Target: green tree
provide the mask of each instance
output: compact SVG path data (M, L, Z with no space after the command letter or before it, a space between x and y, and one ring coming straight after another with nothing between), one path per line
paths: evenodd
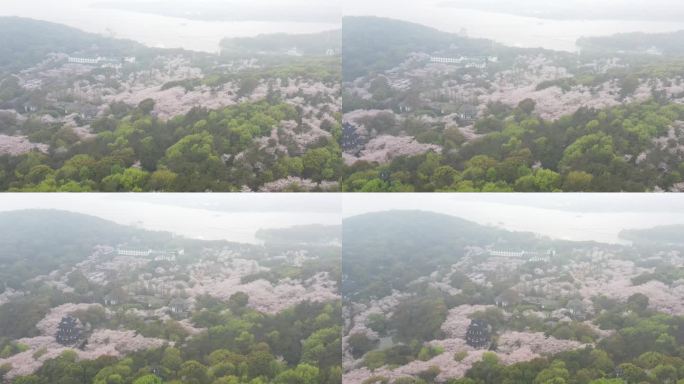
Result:
M649 302L649 297L641 293L637 293L632 295L628 298L627 303L628 308L636 312L637 313L642 314L646 312L648 308Z
M568 173L563 182L563 190L569 192L589 191L593 179L592 175L586 172L580 171L572 171Z
M162 366L170 371L175 373L180 367L182 363L181 352L176 348L172 347L168 347L164 350L161 362Z
M287 370L281 373L275 378L274 383L277 384L317 384L319 372L318 368L312 366L307 364L299 364L296 368Z
M302 351L301 362L320 367L326 367L338 364L342 357L341 352L342 348L341 339L341 334L342 330L338 325L333 327L325 328L317 330L304 340L302 347Z
M432 340L440 336L441 330L441 324L446 320L447 310L445 304L440 298L436 298L416 297L405 300L398 305L391 319L391 322L396 330L399 337L405 340L412 340L416 339L420 341Z
M239 291L231 295L228 301L228 306L233 313L239 314L243 313L246 309L249 301L249 296L244 292Z
M148 115L151 113L155 106L155 101L149 98L142 101L138 104L138 108L143 114Z
M214 137L205 131L204 133L189 135L183 138L169 148L166 152L166 154L162 161L170 171L178 175L179 178L177 184L181 183L183 188L189 191L203 191L215 188L216 182L225 177L225 168L214 148Z
M163 382L160 378L155 375L151 374L140 377L133 382L133 384L162 384Z
M566 367L565 362L560 360L556 360L552 362L549 368L542 370L536 377L533 384L563 384L568 382L570 375Z
M194 360L183 362L177 375L183 380L183 383L192 384L209 384L209 377L207 372L207 368L202 364Z
M377 341L374 341L368 338L365 333L358 332L350 335L348 339L348 343L355 358L359 358L376 347Z

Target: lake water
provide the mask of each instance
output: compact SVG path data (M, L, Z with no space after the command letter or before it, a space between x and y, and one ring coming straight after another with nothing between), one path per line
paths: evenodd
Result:
M135 40L154 47L181 48L217 53L220 40L225 37L238 37L280 32L297 33L311 33L339 28L339 24L327 22L276 22L254 21L232 22L194 20L92 6L97 0L1 0L0 15L28 17L68 25L85 31ZM472 37L488 38L508 45L520 47L539 47L570 51L576 50L575 42L579 37L608 35L624 32L669 32L684 29L684 22L624 20L552 20L444 6L439 6L439 1L423 0L419 1L397 0L342 0L345 15L374 15L411 21L454 33L465 31ZM193 8L202 3L192 3ZM311 6L315 7L315 0Z
M575 41L582 36L601 36L629 32L670 32L684 29L684 19L680 22L625 20L552 20L518 16L507 14L440 6L437 1L425 0L416 1L400 0L344 0L344 15L370 15L393 18L418 23L455 34L465 30L470 37L488 38L510 46L523 47L540 47L557 50L576 51Z
M288 194L279 196L250 194L247 198L238 194L205 195L199 194L177 194L174 198L195 203L202 201L204 196L213 201L239 199L244 203L244 207L237 212L197 208L170 205L159 194L159 201L155 203L155 195L145 194L145 199L139 199L130 194L120 196L108 194L4 194L0 200L0 211L27 209L52 209L63 210L96 216L123 225L130 225L149 230L164 231L191 238L209 240L225 240L246 243L259 243L254 234L258 229L279 228L311 224L338 225L342 222L340 213L329 210L322 212L311 211L289 212L264 212L263 207L274 199L281 199L282 205L295 204L303 206L307 196L303 194L296 195ZM318 203L327 201L327 206L340 207L340 195L317 196Z
M0 200L0 211L24 209L56 209L88 214L125 225L131 225L146 229L166 231L191 238L256 243L255 232L262 228L279 228L311 224L339 225L342 217L348 217L368 212L391 210L424 210L447 214L482 224L517 231L532 232L558 239L612 243L621 243L618 234L622 229L637 229L672 224L684 224L684 194L614 194L608 195L586 194L504 194L398 194L139 194L4 194Z
M241 37L272 33L314 33L339 28L339 24L308 22L276 22L242 21L238 22L204 21L154 15L92 6L97 0L0 0L0 16L19 16L53 22L70 26L89 32L120 38L131 39L152 47L169 48L182 48L213 53L218 52L219 42L225 37Z
M662 207L648 211L637 211L632 207L640 205L640 200L650 204L664 196L655 194L649 195L627 195L611 194L611 198L623 202L624 212L590 210L582 212L572 209L572 198L577 206L585 206L599 195L538 194L534 197L547 206L556 205L563 205L565 209L542 208L530 206L528 195L522 194L509 194L495 196L487 194L433 194L429 196L418 194L396 194L394 195L345 195L343 202L343 216L348 217L364 213L391 210L423 210L451 215L482 224L515 231L531 232L557 239L576 241L595 241L607 243L625 243L617 236L622 229L639 229L671 224L684 224L684 211L675 207L667 211L667 203L673 199L679 199L677 207L681 207L684 202L684 196L680 195L662 199ZM508 199L508 205L501 202Z

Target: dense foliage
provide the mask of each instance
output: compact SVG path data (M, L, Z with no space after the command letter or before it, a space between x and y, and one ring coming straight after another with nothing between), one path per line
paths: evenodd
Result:
M334 104L338 98L325 90L312 93L306 92L306 87L339 83L341 76L339 53L339 31L299 36L268 35L225 41L239 45L240 55L228 54L220 55L179 50L152 49L129 41L107 38L54 24L19 18L0 18L0 88L0 111L0 130L0 135L25 136L32 143L46 144L29 153L0 156L0 190L29 191L217 191L259 190L265 183L293 176L312 180L309 189L323 181L330 181L325 188L333 189L340 177L341 155L337 144L340 130ZM101 97L86 98L74 97L70 90L80 81L119 91L133 79L171 71L171 61L187 67L186 76L159 84L161 91L182 86L188 93L201 87L201 92L215 92L224 88L233 107L208 110L199 105L168 120L156 117L155 102L151 99L144 100L136 106L117 101L106 106ZM114 68L102 65L84 69L86 73L63 69L67 55L82 57L99 57L119 63L124 57L133 56L135 60ZM301 45L303 55L289 55L280 51L256 57L249 49L270 50L277 43ZM318 139L303 142L298 138L305 135L319 127L331 136L316 131ZM287 87L291 81L300 91L287 95L281 94L280 87ZM46 78L44 74L48 70L62 71L58 77ZM298 190L300 185L279 185L275 188ZM261 86L267 88L263 98L253 93ZM33 70L29 76L16 76L21 70ZM32 81L39 83L36 87L26 87ZM269 138L273 131L279 139Z
M142 384L156 383L231 384L245 383L312 384L341 384L341 345L339 320L341 316L340 302L316 304L305 302L275 315L266 315L247 308L248 296L243 294L247 300L234 300L224 303L209 299L204 302L204 307L191 318L194 324L208 329L185 342L166 346L159 349L133 353L124 358L102 357L95 360L78 361L74 353L68 351L56 358L49 360L34 374L13 379L14 384L92 383L97 384L123 383Z
M368 192L449 191L472 192L631 191L678 190L684 180L681 149L684 133L680 125L684 112L678 100L684 95L678 88L684 75L681 56L676 50L679 34L633 36L627 35L581 40L580 45L603 41L614 48L583 49L581 54L536 49L519 49L439 31L418 24L379 18L345 17L343 61L344 82L343 109L344 113L367 111L366 117L350 117L351 134L345 149L352 156L371 157L373 150L363 146L369 140L382 145L382 136L409 137L438 150L420 155L393 157L389 165L358 161L345 169L343 190ZM548 106L536 113L535 100L524 99L517 106L496 102L480 105L480 95L494 94L511 83L525 93L527 85L535 85L537 92L556 86L561 92L590 92L595 99L600 91L610 88L604 105L624 104L599 110L582 107L571 114L547 121L539 116L549 113ZM428 56L449 57L476 62L449 66L449 70L428 65ZM544 60L546 70L561 69L565 73L549 79L535 68L534 60ZM646 54L654 42L664 55ZM472 119L460 114L469 107L476 111ZM650 88L651 100L645 101L644 87ZM621 41L634 43L637 47L620 47ZM634 54L618 53L627 50Z
M576 349L513 364L500 360L495 353L487 352L465 373L465 377L447 379L448 384L655 384L684 382L684 317L655 311L644 294L635 293L623 301L598 294L591 297L592 311L584 312L582 301L567 295L551 297L528 292L521 296L515 289L523 276L548 276L555 283L577 284L572 274L565 272L569 263L591 261L588 251L596 249L596 244L549 242L542 239L526 239L524 234L511 234L521 239L519 243L511 242L504 233L431 213L419 212L389 212L356 217L345 221L343 261L351 257L360 268L343 265L346 276L342 289L346 294L360 292L364 294L351 297L350 302L366 303L393 293L399 303L389 311L378 306L381 311L362 318L366 326L381 338L360 331L349 335L349 350L360 365L372 370L385 367L396 373L401 371L394 368L419 360L426 361L445 352L432 341L445 338L443 326L451 309L466 305L487 305L486 309L471 313L467 318L483 320L491 329L491 351L498 351L498 337L505 332L541 333L555 339L576 341L586 345ZM554 247L562 256L543 263L528 260L517 268L491 273L497 277L484 283L471 280L475 274L449 268L460 261L464 244L475 246L485 244L504 249L534 249L535 240L538 247ZM629 259L646 268L655 267L652 276L638 276L635 286L655 278L672 287L681 277L681 267L643 258L632 246L606 246L602 250L609 254ZM397 378L385 377L380 373L367 379L365 383L419 384L434 383L441 371L439 366L433 366L418 374ZM640 236L630 236L638 242L650 234L659 239L671 238L676 226L634 232ZM394 275L404 276L417 268L421 271L410 277L411 284L398 285ZM483 264L489 260L486 254L473 253L469 256L471 265ZM444 281L446 275L454 293L432 284ZM463 350L453 355L455 361L463 361L471 352ZM387 279L401 295L391 292L379 283ZM359 243L351 242L354 252L348 254L347 239L363 238ZM497 298L505 298L506 307L497 305ZM401 260L412 257L406 253L415 254L408 265ZM383 268L397 264L404 269L392 268ZM368 275L361 274L364 268L371 271ZM422 270L420 265L431 265Z
M51 154L32 152L24 155L0 157L0 189L22 191L207 191L234 191L246 186L256 189L264 183L288 176L300 176L319 181L337 179L341 168L340 150L335 139L323 140L301 155L294 144L290 149L291 156L279 156L261 150L255 140L269 135L278 123L285 120L299 121L301 131L311 128L301 124L303 115L293 106L276 100L241 104L214 111L199 107L166 122L150 115L154 103L149 99L132 109L122 104L110 105L110 114L91 124L98 136L93 140L81 141L72 131L28 120L21 128L32 140L51 143ZM339 131L338 124L330 122L330 132Z
M547 359L538 359L528 362L505 366L498 361L495 355L486 356L482 361L475 364L464 379L452 380L450 384L528 383L543 384L552 383L565 384L601 384L680 383L684 377L684 349L684 318L680 316L670 316L645 310L641 298L631 298L624 304L609 302L601 318L614 318L616 323L607 323L599 317L598 321L602 328L617 330L614 334L603 340L595 348L589 347L580 350L565 352ZM647 297L644 304L648 304Z
M572 115L553 121L546 121L534 115L534 102L526 100L513 110L494 104L489 106L485 117L476 123L475 128L486 136L463 145L456 133L443 129L436 129L411 122L384 124L385 129L419 134L428 129L432 134L425 139L443 146L442 154L430 153L417 156L396 158L390 164L381 166L360 162L346 169L343 188L347 191L379 192L384 191L473 191L496 192L609 191L649 191L658 188L667 190L684 179L684 168L681 157L676 149L681 143L675 139L670 139L662 146L654 144L654 138L666 136L673 122L684 119L684 108L677 104L660 104L656 102L626 105L604 110L582 108Z
M340 281L339 246L326 244L297 245L296 250L317 256L296 267L274 257L292 251L294 243L284 243L268 238L263 246L194 240L121 226L88 216L57 211L19 211L0 214L0 228L5 235L0 263L3 278L0 287L18 289L22 294L12 296L0 306L0 360L26 351L29 347L16 340L47 335L36 326L54 308L67 303L96 304L106 302L105 297L117 297L117 305L94 305L69 313L82 323L86 333L101 329L130 330L143 337L161 339L166 343L160 348L130 353L120 357L104 356L94 360L82 360L71 350L46 360L34 374L12 378L11 383L88 383L106 384L175 383L222 384L226 383L341 384L341 302L337 300L316 302L304 301L275 313L260 312L251 307L249 293L238 292L223 300L206 294L196 296L192 310L182 315L140 316L140 310L160 310L160 304L137 300L135 292L121 288L138 277L170 266L168 261L152 260L127 274L105 282L91 281L79 268L71 268L92 254L96 245L124 244L128 246L154 249L183 248L186 252L177 256L173 263L178 270L174 278L185 282L191 278L178 267L197 262L198 255L230 249L275 271L274 284L286 278L305 280L325 270L333 281ZM306 226L294 230L306 239L306 232L321 233L334 230L329 227ZM65 287L57 287L45 278L35 278L50 273L61 274ZM4 365L0 370L0 383L10 369ZM44 348L33 352L34 358L48 351ZM170 299L155 295L162 304Z

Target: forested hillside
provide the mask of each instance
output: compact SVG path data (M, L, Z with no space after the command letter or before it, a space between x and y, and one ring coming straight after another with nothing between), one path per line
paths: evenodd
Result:
M603 37L599 37L583 38L578 41L578 46L584 51L588 53L603 53L642 54L649 51L653 54L660 54L668 56L680 56L684 55L684 48L681 43L684 36L684 31L657 34L655 33L626 33Z
M29 280L41 274L45 274L62 267L68 267L88 257L91 253L94 246L110 243L118 243L128 239L135 233L141 234L141 244L152 244L171 240L171 234L147 232L132 228L118 225L95 217L60 211L34 210L36 211L13 211L0 213L0 248L0 289L10 288L19 289Z
M205 328L201 333L191 338L177 324L175 330L181 338L163 347L129 354L124 358L104 356L94 360L77 360L75 353L68 351L53 359L48 360L36 373L12 379L13 384L93 383L98 384L121 383L144 384L179 384L183 383L204 384L271 383L281 384L304 383L341 384L340 358L340 303L313 304L304 303L275 315L266 315L245 307L249 296L243 293L228 303L221 303L208 297L198 305L198 312L191 320L193 324Z
M670 246L675 245L684 246L684 236L682 236L684 229L684 225L672 225L668 226L661 226L649 229L631 230L625 230L620 233L620 237L634 242L640 244L651 244L665 246Z
M82 141L70 131L35 122L21 127L34 140L51 144L61 150L47 154L35 152L13 157L0 157L0 168L4 168L0 182L3 189L26 191L207 191L236 191L246 185L257 189L265 183L287 176L304 176L320 181L337 179L341 166L339 147L334 139L322 140L304 153L300 153L294 143L285 156L277 156L274 152L259 151L260 145L253 140L267 137L278 123L285 120L300 121L304 116L292 106L278 101L247 103L214 111L196 107L187 114L168 121L163 121L149 114L155 103L150 99L133 108L120 104L110 107L111 114L92 123L92 128L97 134L94 140ZM327 126L333 135L338 128L333 121Z
M651 236L660 242L659 248L552 240L539 236L505 231L477 225L454 217L427 212L393 211L352 217L344 221L343 276L342 290L345 304L344 351L344 381L350 383L436 383L469 384L531 383L586 384L677 383L683 379L684 312L681 289L682 270L679 250L661 241L672 237L678 226L626 232L624 237L633 239Z
M289 51L294 50L291 54L295 54L318 56L335 55L340 53L341 45L341 30L330 31L314 34L303 34L299 35L285 34L273 34L244 38L228 38L221 41L222 55L236 55L240 56L263 55L270 55L287 54Z
M341 243L341 226L311 225L305 226L297 226L289 228L279 229L262 229L256 232L256 237L266 243L275 244L328 244L334 242Z
M152 56L158 51L129 40L113 39L94 34L86 33L77 29L58 24L22 18L10 17L0 17L0 78L9 73L29 67L41 62L51 53L79 54L87 56L107 55L116 56Z
M677 191L684 187L684 122L684 72L679 52L668 47L675 45L678 34L610 37L582 40L580 46L595 44L600 48L575 53L506 47L490 42L438 31L422 25L389 19L345 17L350 28L343 31L344 48L343 135L345 166L343 174L343 190L371 192L414 191L506 192L597 191ZM611 44L618 47L623 39L636 45L632 54L618 53L623 48L608 48ZM652 41L661 52L642 52L640 42Z
M342 41L343 53L343 80L351 81L361 76L365 76L371 73L384 71L398 65L407 58L409 54L420 51L425 52L436 51L456 46L465 53L473 55L481 55L490 54L495 44L489 40L481 39L464 38L450 33L442 32L432 28L396 20L373 17L354 17L348 16L343 19Z
M419 211L391 211L356 216L344 220L342 236L344 240L342 262L345 279L342 290L345 297L363 298L370 296L380 297L390 294L393 289L403 290L412 281L436 269L458 262L464 255L466 246L484 246L492 244L508 247L538 246L543 243L530 234L509 232L504 230L484 226L451 216Z
M462 137L453 140L454 133L450 130L436 129L427 134L428 127L417 121L407 121L404 126L417 133L420 140L445 146L442 153L429 153L418 156L397 158L385 165L379 166L360 162L346 170L344 189L350 191L503 191L531 192L574 191L626 191L641 192L658 188L666 190L683 180L684 170L678 148L679 122L684 119L684 108L677 104L659 104L655 102L622 106L601 110L582 108L572 115L553 121L541 119L534 114L535 104L531 100L509 110L500 105L489 105L484 118L475 124L475 129L486 136L462 145ZM388 129L403 129L398 123L384 126ZM669 135L670 139L655 140Z
M177 236L120 226L94 217L58 211L17 211L0 214L1 241L0 268L0 382L14 384L93 383L100 384L123 383L148 384L153 383L238 384L278 383L341 384L341 305L338 291L339 271L339 245L311 246L289 243L254 245L214 241L190 240ZM77 341L59 341L60 323L66 318L74 319ZM292 230L307 239L320 230L312 226ZM149 254L130 254L131 250L148 250Z
M337 190L341 169L339 109L339 31L310 35L269 35L225 41L240 53L221 55L180 50L152 49L127 41L102 37L55 24L19 18L1 18L0 35L8 44L1 44L0 61L0 190L24 191L230 191ZM295 55L283 51L297 48ZM270 51L265 56L257 52L262 50Z

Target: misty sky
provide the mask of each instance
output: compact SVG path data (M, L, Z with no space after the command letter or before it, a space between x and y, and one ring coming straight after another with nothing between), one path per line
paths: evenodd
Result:
M369 15L394 18L423 24L442 30L456 33L464 31L470 36L488 38L508 45L522 47L535 47L571 51L576 49L575 42L579 37L609 35L625 32L670 32L684 29L684 2L677 0L567 0L559 1L537 0L426 0L417 1L407 0L344 0L343 5L344 15Z
M431 194L428 199L424 194L401 194L345 195L343 201L343 216L348 217L364 213L391 210L423 210L447 214L479 223L517 231L528 231L559 239L574 240L592 240L613 243L619 242L618 233L623 229L649 228L660 225L675 224L684 224L684 196L678 194L491 194L477 193L479 194Z
M241 242L255 242L254 233L260 228L284 228L293 226L314 224L337 225L341 224L341 195L331 194L204 194L180 193L178 194L4 194L0 200L0 211L6 211L28 209L50 209L63 210L95 216L124 225L131 225L146 229L166 231L192 238L212 240L225 240Z

